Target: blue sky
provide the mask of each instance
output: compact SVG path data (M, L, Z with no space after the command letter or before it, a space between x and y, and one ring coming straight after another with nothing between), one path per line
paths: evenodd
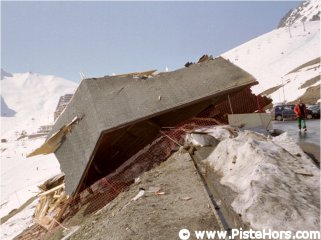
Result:
M162 71L167 67L172 70L182 67L188 61L196 61L204 54L211 54L217 56L247 41L276 28L279 21L288 11L299 5L299 1L283 1L256 2L250 1L222 2L212 2L1 2L1 65L6 71L15 73L31 71L43 74L54 75L75 81L79 80L79 71L84 72L87 77L93 77L154 69Z

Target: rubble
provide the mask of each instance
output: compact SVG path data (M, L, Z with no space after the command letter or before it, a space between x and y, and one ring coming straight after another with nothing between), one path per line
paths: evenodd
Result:
M36 223L45 229L48 230L57 224L60 224L58 220L63 213L64 207L67 203L68 197L64 190L65 186L64 181L64 174L60 174L48 180L39 186L42 192L38 194L39 198L39 202L35 210L34 219L35 223Z

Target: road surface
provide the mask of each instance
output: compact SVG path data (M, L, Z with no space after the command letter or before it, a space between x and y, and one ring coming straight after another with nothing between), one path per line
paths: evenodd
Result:
M299 143L303 142L306 143L311 143L319 146L320 148L320 119L315 119L311 120L307 120L306 122L308 131L306 132L308 133L300 133L298 130L297 122L295 121L274 121L273 124L273 128L288 132L288 135Z

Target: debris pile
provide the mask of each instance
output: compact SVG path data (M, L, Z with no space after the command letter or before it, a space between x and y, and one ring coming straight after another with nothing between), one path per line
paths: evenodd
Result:
M34 219L35 223L48 230L58 223L57 219L59 219L63 213L65 204L66 205L68 198L64 190L65 185L64 182L64 174L60 174L48 180L38 187L42 191L39 195L39 202L35 210Z

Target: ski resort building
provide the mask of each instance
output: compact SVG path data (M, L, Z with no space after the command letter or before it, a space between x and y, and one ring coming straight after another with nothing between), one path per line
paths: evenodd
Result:
M251 112L257 109L256 95L253 99L248 97L250 93L250 86L258 83L251 75L223 58L217 58L194 64L188 67L171 72L161 73L148 78L133 74L87 79L82 81L71 101L56 122L45 144L30 155L54 152L60 163L62 171L66 174L65 181L67 194L73 195L82 191L103 177L113 172L126 161L150 144L162 134L162 129L172 128L183 122L196 116L205 110L225 102L228 109L234 108L234 113ZM214 115L226 116L226 110L214 109L207 117ZM231 102L232 97L242 92L236 99ZM250 99L248 104L246 99Z

